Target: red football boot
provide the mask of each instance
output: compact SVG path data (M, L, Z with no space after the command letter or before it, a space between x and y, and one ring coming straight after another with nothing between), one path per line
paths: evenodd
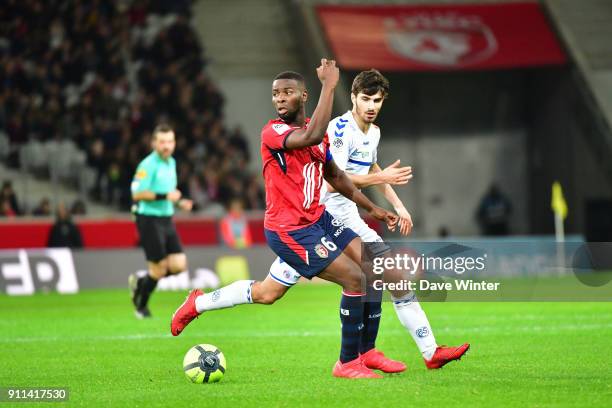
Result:
M200 313L197 312L195 305L195 299L199 296L203 294L202 290L196 289L192 290L186 299L181 306L177 309L173 315L171 323L171 332L173 336L178 336L190 322L194 319L199 316Z
M434 354L430 360L424 359L426 365L428 369L435 369L440 368L450 362L454 360L458 360L468 351L470 347L470 343L466 343L462 345L457 347L438 346Z
M359 357L351 361L344 363L337 361L334 367L332 372L333 376L337 377L354 379L361 378L383 378L382 376L374 372L365 366L362 361L360 357Z
M360 356L365 366L370 369L375 369L380 370L386 373L398 373L402 372L406 370L406 366L403 362L394 360L387 358L380 350L372 349Z

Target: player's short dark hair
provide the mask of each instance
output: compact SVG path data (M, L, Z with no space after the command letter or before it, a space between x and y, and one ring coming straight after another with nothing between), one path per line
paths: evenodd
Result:
M369 70L360 72L354 79L352 84L351 91L354 95L361 93L368 95L373 95L380 91L382 92L383 97L387 97L389 93L389 81L377 70L373 68Z
M277 74L274 80L283 79L291 79L296 81L302 85L306 84L305 83L305 80L302 74L292 71L284 71L278 74Z
M158 133L166 133L174 131L174 129L169 124L165 123L159 123L154 129L152 134L153 138L154 139L155 139Z

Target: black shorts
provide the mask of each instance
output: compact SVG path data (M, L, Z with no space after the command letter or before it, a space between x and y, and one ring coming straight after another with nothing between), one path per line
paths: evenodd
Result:
M140 243L145 252L147 261L156 263L160 261L170 254L182 253L183 251L179 237L171 217L152 216L137 214L136 219L136 223L140 238Z

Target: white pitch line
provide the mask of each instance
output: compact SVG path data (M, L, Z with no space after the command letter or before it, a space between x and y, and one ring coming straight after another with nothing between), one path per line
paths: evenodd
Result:
M74 336L66 337L62 336L30 337L0 338L1 344L70 341L130 341L137 340L170 339L174 337L169 334L163 334L135 334L100 336ZM281 338L286 337L324 337L338 335L338 331L325 330L313 332L293 331L258 332L254 331L234 332L205 332L184 334L179 338L201 338L206 335L217 337ZM612 329L612 323L605 324L577 324L524 326L507 327L515 332L570 331L608 329ZM500 326L478 326L474 327L445 327L434 329L436 333L442 332L458 334L467 333L476 333L500 331ZM398 329L386 330L382 328L381 335L405 335L407 331Z

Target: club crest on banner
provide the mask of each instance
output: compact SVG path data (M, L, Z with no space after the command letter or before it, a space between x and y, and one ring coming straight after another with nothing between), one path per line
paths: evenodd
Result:
M390 50L403 57L420 63L450 67L454 66L459 67L480 62L487 59L496 53L498 44L493 32L478 16L468 15L462 15L454 12L444 13L434 13L422 12L417 14L396 18L388 18L384 20L386 40Z

